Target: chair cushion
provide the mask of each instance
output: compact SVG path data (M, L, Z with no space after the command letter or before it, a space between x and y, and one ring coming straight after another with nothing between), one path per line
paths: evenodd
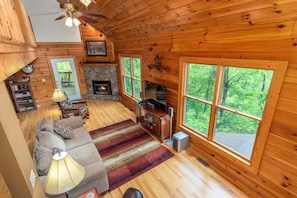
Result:
M88 106L82 106L79 108L80 114L81 114L88 110Z
M127 189L122 197L123 198L143 198L143 196L141 192L137 189L131 187Z

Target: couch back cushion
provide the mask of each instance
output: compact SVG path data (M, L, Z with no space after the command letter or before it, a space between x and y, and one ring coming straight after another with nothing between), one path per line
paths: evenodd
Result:
M48 148L41 146L37 146L34 155L36 160L36 164L35 166L39 176L43 176L47 175L48 172L50 167L51 162L53 157L52 150Z
M42 119L39 123L38 130L43 131L53 132L53 121L49 120L44 118L45 119Z
M56 148L58 148L64 151L66 151L66 147L62 137L60 137L57 135L53 133L45 131L39 131L38 134L39 146L41 146L45 147L49 149Z

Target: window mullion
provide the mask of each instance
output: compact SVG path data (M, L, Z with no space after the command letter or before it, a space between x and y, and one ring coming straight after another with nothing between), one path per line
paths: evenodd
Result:
M132 96L135 97L134 88L134 68L133 59L135 58L130 58L130 67L131 69L130 74L131 82Z
M214 96L213 101L211 105L211 110L210 121L209 126L208 137L207 137L210 142L213 139L215 127L216 119L216 114L219 102L219 98L222 87L222 82L224 78L224 70L223 66L219 66L217 67L216 78L214 93Z
M224 106L218 104L217 107L218 108L224 109L224 110L238 114L245 117L250 118L257 121L261 121L262 119L262 118L255 116L249 115L249 114L238 111Z

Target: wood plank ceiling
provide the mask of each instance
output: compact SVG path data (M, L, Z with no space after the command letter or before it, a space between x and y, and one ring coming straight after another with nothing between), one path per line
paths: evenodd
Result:
M254 30L256 25L275 24L279 21L291 21L297 17L296 10L297 4L297 0L263 0L259 1L253 0L96 0L96 4L92 3L87 8L76 0L70 0L70 2L78 6L80 11L84 11L94 13L99 13L108 17L108 19L94 18L98 22L93 24L98 29L114 40L119 40L127 38L140 37L152 37L155 35L171 36L176 34L194 31L198 33L200 32L206 36L208 31L220 30L216 33L225 33L228 38L227 31L241 30L240 35L244 34L243 29L250 29L252 25ZM273 28L281 29L283 24ZM59 2L67 2L67 0L56 0Z

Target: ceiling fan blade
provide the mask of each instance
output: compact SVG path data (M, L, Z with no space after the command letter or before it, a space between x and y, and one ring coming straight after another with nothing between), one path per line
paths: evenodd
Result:
M100 14L92 13L84 12L80 12L83 14L89 16L101 18L107 19L109 18L105 16Z
M62 15L58 17L54 20L60 20L64 18L65 16L66 15Z
M97 23L97 21L93 19L83 15L79 17L80 19L84 20L89 23Z

